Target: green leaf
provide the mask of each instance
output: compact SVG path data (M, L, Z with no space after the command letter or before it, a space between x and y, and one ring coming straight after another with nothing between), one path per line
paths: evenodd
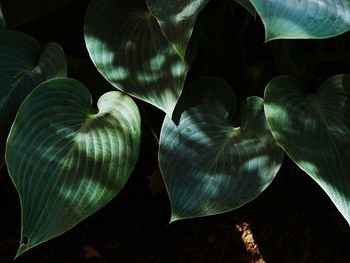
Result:
M162 31L166 37L173 46L183 60L185 60L185 56L187 47L190 40L197 17L199 13L205 6L209 0L146 0L149 9L152 15L157 19Z
M337 75L326 80L321 86L316 94L304 95L302 84L290 77L284 76L276 78L269 83L265 91L265 110L268 123L276 140L295 163L315 180L327 194L344 217L350 224L350 153L349 149L350 141L350 75Z
M256 12L255 8L251 2L251 0L236 0L236 2L237 2L243 6L255 19L256 17Z
M91 0L86 14L85 25L85 40L91 58L98 69L107 80L117 88L129 94L145 101L161 109L168 114L171 115L182 90L188 67L187 63L181 60L177 53L162 33L157 21L149 12L144 0Z
M231 109L235 108L232 90L224 87L228 85L221 80L211 80L207 78L203 78L200 85L209 91L207 98L212 98L185 110L182 114L178 124L166 116L161 130L159 156L160 169L163 175L170 200L172 209L171 221L188 218L212 215L229 211L238 208L258 196L270 184L280 167L283 157L283 152L276 143L267 125L263 109L263 99L256 97L250 97L241 105L241 127L234 127L229 118L230 114L227 110L229 106L228 101L232 103ZM220 107L217 103L223 98L227 99ZM198 81L195 86L200 86Z
M59 78L50 80L41 84L25 99L18 112L7 141L6 158L9 173L19 193L22 210L22 221L21 242L17 256L39 244L55 237L67 231L84 219L106 205L121 189L125 184L136 163L138 157L140 141L140 117L137 107L130 97L117 91L105 93L98 101L98 114L91 107L91 96L87 89L78 81L65 78Z
M50 43L41 49L37 41L29 35L15 31L9 30L0 30L0 168L4 163L5 142L16 113L22 101L37 85L46 80L55 77L66 76L66 58L63 50L60 45L54 43Z
M267 0L250 0L255 7L265 26L265 31L266 41L275 39L288 38L293 39L297 38L300 39L317 38L315 39L326 38L336 36L350 30L350 4L348 0Z
M31 1L25 0L1 0L1 2L8 26L12 28L18 27L32 21L44 16L52 13L68 4L72 0L29 0Z

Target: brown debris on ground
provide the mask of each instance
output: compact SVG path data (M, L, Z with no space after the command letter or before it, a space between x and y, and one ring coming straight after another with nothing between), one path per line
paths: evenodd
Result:
M242 233L242 240L245 245L247 251L251 257L250 263L266 263L264 259L259 250L258 246L255 241L254 238L252 231L249 224L248 223L241 220L235 219L237 220L236 227L238 231Z

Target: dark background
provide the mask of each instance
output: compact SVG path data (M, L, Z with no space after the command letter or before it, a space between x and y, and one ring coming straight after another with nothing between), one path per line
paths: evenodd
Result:
M250 226L257 244L266 262L350 262L350 228L327 196L317 184L286 157L281 170L269 188L253 201L234 211L221 215L185 220L169 224L170 216L169 200L155 171L157 167L157 141L153 134L158 135L164 113L137 100L142 116L142 147L138 164L127 185L117 197L104 208L65 234L33 249L19 258L16 262L136 262L251 262L251 257L245 249L241 236L235 225L240 222L247 222ZM230 0L211 0L198 18L191 45L198 45L197 54L186 80L186 84L201 76L210 75L221 77L231 84L240 102L250 95L262 96L265 86L273 77L283 74L295 76L305 85L307 92L312 92L329 76L342 73L350 73L349 33L328 40L281 40L264 43L264 29L259 17L255 20L241 6ZM83 39L83 21L87 0L73 0L54 12L24 24L14 27L16 21L8 6L3 12L9 17L9 27L32 35L43 44L54 41L62 45L68 57L68 76L80 80L89 88L95 101L105 92L114 89L97 71L89 59ZM0 172L0 199L2 203L0 211L0 263L11 262L16 252L20 234L20 205L16 192L4 167Z

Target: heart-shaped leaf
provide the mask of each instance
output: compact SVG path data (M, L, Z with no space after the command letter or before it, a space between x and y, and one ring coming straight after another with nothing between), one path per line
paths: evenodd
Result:
M295 163L318 183L331 199L346 220L350 223L350 152L349 148L350 142L350 75L337 75L326 80L321 86L317 94L309 95L304 95L302 85L293 78L284 76L276 78L269 83L265 91L265 110L268 123L276 140Z
M49 0L51 1L43 0L1 0L1 4L3 7L3 11L5 15L8 25L12 28L20 26L27 23L44 16L52 13L68 4L72 0Z
M171 221L188 218L211 215L230 211L243 205L256 197L270 184L280 167L283 157L283 152L276 143L267 125L263 108L263 99L256 97L249 97L243 104L241 108L241 127L234 127L228 118L230 114L227 110L228 105L225 101L221 107L216 104L222 98L230 99L233 105L234 100L232 91L221 88L228 84L216 80L217 85L213 85L214 81L204 78L201 83L202 88L209 84L211 103L206 101L186 110L182 114L178 125L167 116L164 121L160 138L159 161L172 207L172 214Z
M348 0L262 0L250 0L255 7L265 26L266 41L274 39L287 38L326 38L338 35L350 30L350 4Z
M146 0L149 9L152 15L157 19L160 26L164 34L169 41L173 46L183 60L184 60L186 52L187 47L190 40L197 17L200 11L202 10L209 0Z
M51 43L45 46L42 51L37 41L29 35L15 31L9 30L0 30L0 124L0 168L4 163L5 144L8 133L17 111L24 98L40 83L51 78L57 77L66 76L66 58L61 46L55 43Z
M182 90L186 74L189 66L180 58L175 50L164 36L156 20L149 12L146 5L145 0L91 0L86 14L85 25L85 40L91 58L98 69L105 78L117 88L129 94L145 101L161 109L171 115Z
M130 97L117 91L106 93L98 101L98 113L91 109L91 97L87 89L79 81L63 78L58 78L42 83L25 99L18 112L7 141L6 160L9 173L16 187L20 197L22 210L22 221L21 242L17 256L37 245L53 238L65 232L101 208L113 198L119 192L126 182L136 163L138 157L140 140L140 117L137 107Z

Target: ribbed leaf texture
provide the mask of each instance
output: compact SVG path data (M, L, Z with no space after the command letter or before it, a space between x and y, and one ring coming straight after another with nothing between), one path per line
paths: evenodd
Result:
M316 94L305 95L303 86L293 78L284 76L276 78L269 83L265 91L265 109L267 120L273 134L277 141L294 162L317 182L327 194L347 221L350 223L350 152L349 148L350 142L350 75L336 75L326 80L321 86Z
M147 0L147 4L150 11L153 16L157 19L162 30L164 34L173 46L183 60L185 60L185 56L187 47L190 40L197 17L199 13L205 6L209 0Z
M65 232L107 204L124 186L136 163L138 157L140 140L140 118L137 106L128 96L116 91L104 94L98 101L98 114L91 107L91 97L87 89L78 81L65 78L59 78L45 82L37 87L26 99L21 106L11 130L7 143L6 158L9 173L16 187L20 197L22 210L22 221L21 242L17 256L37 245L53 238Z
M350 30L350 2L347 0L250 0L265 25L266 41L274 39L287 38L301 38L305 39L312 38L326 38L338 35Z
M188 218L212 215L226 212L238 208L258 196L271 182L279 170L283 157L283 152L274 139L267 125L263 108L263 99L256 97L249 97L241 107L241 127L234 127L229 119L230 114L229 110L234 110L234 96L228 84L222 80L208 77L200 79L189 89L207 92L201 102L194 103L186 103L191 107L184 107L182 112L178 120L171 120L167 115L163 124L160 139L159 160L161 169L169 196L172 208L171 221Z
M171 116L174 108L183 88L184 82L188 69L187 63L182 60L176 51L164 36L157 21L150 13L147 8L145 0L92 0L89 5L85 20L85 40L91 58L97 68L108 81L117 88L129 94L147 102L159 108Z
M4 163L4 156L6 139L16 113L24 98L39 84L49 79L57 77L65 77L67 69L65 54L61 46L56 43L49 43L42 50L35 39L28 35L20 32L5 29L0 31L0 124L0 168Z

